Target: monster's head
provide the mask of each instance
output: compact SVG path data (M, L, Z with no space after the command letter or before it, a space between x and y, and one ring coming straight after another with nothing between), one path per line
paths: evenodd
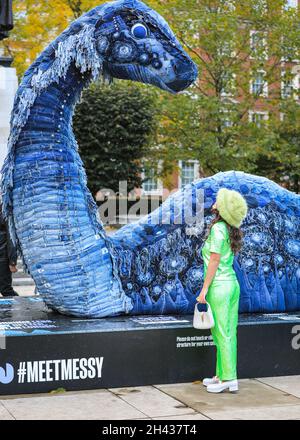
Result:
M37 98L51 85L63 79L68 90L69 106L74 105L79 99L81 90L93 80L101 76L130 80L154 85L171 93L176 93L186 89L197 77L197 68L195 64L183 49L165 20L156 12L138 0L116 0L98 6L77 19L43 51L25 73L16 94L11 121L11 131L8 143L8 155L2 171L2 187L5 194L3 202L3 210L5 217L9 219L11 233L15 238L12 210L12 189L15 149L15 145L22 129L26 124L32 108ZM70 93L70 84L72 84L73 93ZM73 87L77 79L78 87Z
M114 78L131 80L151 84L169 92L176 93L185 89L197 78L197 68L195 64L183 49L165 20L156 12L138 0L117 0L101 6L101 17L96 24L95 37L97 50L103 59L103 66L104 72Z

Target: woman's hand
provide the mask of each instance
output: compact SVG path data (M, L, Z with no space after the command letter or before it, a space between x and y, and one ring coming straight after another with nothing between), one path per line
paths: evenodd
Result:
M207 290L206 288L202 288L202 289L199 296L196 299L199 303L204 304L206 304L206 300Z
M10 266L9 264L9 266L11 273L16 273L18 270L16 265L11 264Z

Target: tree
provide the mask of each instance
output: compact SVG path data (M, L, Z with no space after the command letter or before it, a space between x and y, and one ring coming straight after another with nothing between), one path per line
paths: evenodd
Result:
M53 0L49 1L25 0L14 0L13 5L15 24L14 30L10 33L9 38L2 41L0 47L4 47L5 51L14 58L13 66L16 67L18 76L21 77L26 70L45 47L54 39L68 26L70 22L78 17L88 10L105 2L105 0Z
M298 31L300 22L299 13L293 9L284 9L285 0L246 0L237 2L220 0L150 0L151 5L160 11L166 18L186 49L190 52L199 69L199 80L190 89L179 96L171 97L161 95L162 121L159 139L161 145L165 147L162 153L167 173L175 160L199 159L203 174L212 174L221 170L236 169L266 175L280 182L283 169L289 170L291 162L297 163L295 149L286 139L283 143L283 132L279 137L281 106L286 101L294 101L294 96L281 96L282 75L284 72L286 84L290 85L295 77L293 60L299 58L300 36ZM250 115L254 109L269 112L269 119L265 121L263 113ZM261 166L269 161L269 166ZM296 85L296 94L300 86Z
M13 23L12 4L12 0L2 0L0 4L0 40L1 40L8 37L8 31L12 30L13 28Z
M77 105L73 121L75 135L79 144L80 153L86 167L88 179L88 184L93 194L102 189L111 189L116 192L119 190L119 181L127 181L128 191L141 185L142 159L150 154L153 134L155 130L156 122L155 97L145 87L127 82L117 82L112 85L104 85L99 82L94 84L83 93L82 101Z
M282 104L282 111L283 119L279 126L278 125L277 133L279 140L278 144L281 145L280 151L282 152L282 155L276 158L280 163L275 169L282 166L282 180L286 182L288 188L298 193L300 192L300 106L291 100Z
M293 59L299 59L300 35L299 31L300 17L299 10L283 8L287 0L147 0L147 4L165 16L178 37L199 67L199 80L192 88L180 95L173 97L163 92L155 91L161 111L161 119L157 136L157 148L147 161L149 169L159 160L162 165L160 169L165 180L178 160L196 159L200 161L202 174L212 174L221 170L236 169L265 175L279 182L284 171L296 183L299 171L297 135L287 136L281 131L287 127L292 128L293 113L287 112L284 126L279 119L282 108L295 102L294 96L281 96L280 89L283 74L288 88L295 76ZM101 4L106 0L54 0L47 2L32 0L14 0L15 27L9 38L0 43L12 55L19 75L33 62L37 54L67 26L69 22L94 6ZM261 116L253 114L254 123L249 121L250 112L256 108L269 112L269 120L257 121ZM297 94L300 85L295 85ZM253 85L250 93L251 80Z
M81 133L87 133L87 126L82 127L76 132L88 170L89 181L92 191L96 191L99 187L108 185L117 190L117 183L118 179L129 180L130 189L134 183L140 185L141 179L138 173L141 168L140 159L143 153L147 151L148 135L155 124L153 117L154 113L154 94L139 87L124 87L118 86L110 88L97 86L96 89L92 88L84 94L84 101L78 107L75 117L75 132L77 128L77 116L80 115L80 119L90 121L90 116L80 113L88 104L97 110L100 123L106 117L100 133L96 121L93 133L97 133L98 139L92 139L89 132L83 140ZM40 52L68 26L70 22L94 7L101 5L106 0L53 0L49 2L44 2L33 0L14 0L14 9L15 27L9 38L1 43L7 53L13 56L14 60L13 64L16 68L20 78ZM113 134L119 133L123 140L120 126L117 131L113 123L114 118L121 121L125 126L124 130L126 143L130 141L130 135L127 131L126 121L131 123L131 127L136 131L132 133L132 144L121 145L119 138L112 147L109 143L114 141ZM99 95L90 104L84 102L95 93ZM122 146L122 154L120 154L120 164L116 157L118 147ZM89 150L88 144L84 140L88 138L91 146L92 142L96 151ZM98 160L97 151L102 151L102 161ZM99 96L106 100L106 105L101 108L102 102ZM115 112L110 116L106 113L107 109ZM110 148L115 156L111 158L109 156ZM113 106L113 100L122 100ZM117 118L117 112L119 108L122 112ZM126 170L130 170L129 176L126 175ZM109 172L105 173L106 165ZM112 173L117 177L112 179ZM95 168L92 173L91 166ZM141 127L136 127L139 122ZM124 159L128 156L128 161ZM107 139L103 140L106 135Z

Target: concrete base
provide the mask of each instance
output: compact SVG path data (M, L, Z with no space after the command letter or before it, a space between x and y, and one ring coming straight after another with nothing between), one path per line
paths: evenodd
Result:
M192 325L192 315L180 316L124 316L101 319L81 319L59 315L47 309L39 297L0 299L0 330L3 334L0 343L2 345L0 367L0 395L47 392L60 388L67 390L77 390L150 385L189 382L212 376L215 372L215 348L209 330L205 331L195 330ZM300 374L300 313L272 315L240 315L238 331L238 378L249 378Z

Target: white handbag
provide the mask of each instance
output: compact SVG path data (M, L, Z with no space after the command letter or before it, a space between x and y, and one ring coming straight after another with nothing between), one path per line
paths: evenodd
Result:
M195 306L194 313L193 323L193 327L197 329L209 329L213 328L215 324L211 308L209 304L210 303L206 303L207 307L207 311L206 312L198 310L198 303L199 305L198 301Z

